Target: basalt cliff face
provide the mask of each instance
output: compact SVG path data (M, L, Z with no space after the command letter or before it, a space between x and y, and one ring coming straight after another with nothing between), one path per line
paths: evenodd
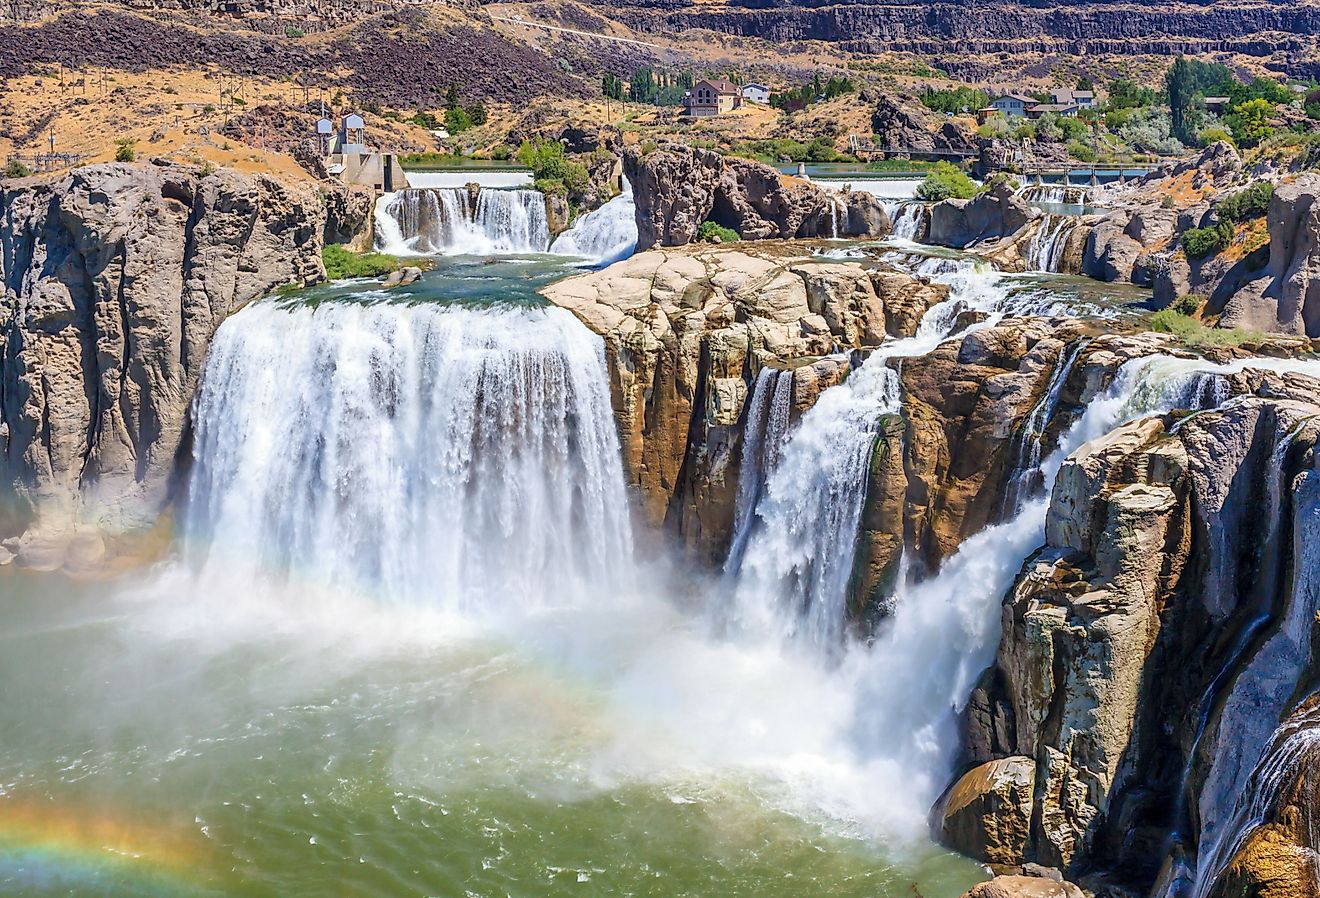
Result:
M1320 10L1303 0L1284 2L1181 2L1157 7L1107 0L1070 3L1053 0L981 3L974 0L939 0L929 3L827 2L774 4L751 0L697 4L680 0L637 0L611 6L612 16L638 29L658 32L694 28L781 42L816 40L837 43L854 52L912 52L943 57L950 54L1033 53L1101 54L1234 52L1264 58L1299 75L1314 70L1315 35L1320 32Z
M1256 371L1233 376L1224 388L1240 398L1209 412L1138 419L1082 446L1063 463L1049 503L1045 545L1028 558L1005 600L997 662L982 678L966 710L965 769L937 808L934 826L948 843L987 862L1005 865L1035 862L1063 869L1086 884L1180 894L1199 880L1203 894L1256 894L1281 872L1300 885L1305 871L1286 862L1309 851L1311 836L1297 828L1298 781L1312 768L1288 753L1287 734L1271 736L1293 705L1315 688L1310 643L1315 611L1316 441L1320 433L1320 380ZM1285 774L1270 768L1271 753L1282 754L1291 766Z
M367 204L359 197L224 170L208 173L186 167L118 164L82 168L54 184L9 183L0 189L0 324L6 343L0 370L0 444L5 462L7 491L14 500L7 537L27 529L22 539L5 543L27 563L46 568L94 560L103 551L102 537L151 525L166 505L177 460L188 439L188 411L211 337L226 315L280 285L313 283L326 277L320 256L325 234L356 233L365 223Z
M822 237L881 237L888 233L891 225L883 205L872 194L856 191L841 194L783 174L771 166L710 151L670 143L648 154L630 148L624 156L624 170L634 187L639 250L660 246L680 246L694 241L701 224L708 220L735 231L745 240Z

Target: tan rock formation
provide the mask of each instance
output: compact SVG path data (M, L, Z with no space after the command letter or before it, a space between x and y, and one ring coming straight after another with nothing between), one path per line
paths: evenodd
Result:
M764 365L795 368L794 409L799 416L847 367L846 357L816 361L837 351L878 345L893 331L910 333L926 308L946 295L945 289L890 269L802 257L800 247L767 243L730 248L706 246L644 252L605 270L560 281L541 291L550 301L569 310L605 339L625 469L640 492L646 517L655 524L668 520L672 529L712 558L720 558L730 536L744 406L756 376Z

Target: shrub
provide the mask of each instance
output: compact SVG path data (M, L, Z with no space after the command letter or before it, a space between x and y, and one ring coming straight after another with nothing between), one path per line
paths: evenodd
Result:
M535 141L524 141L517 153L517 161L532 171L534 181L559 181L568 193L581 193L590 186L590 176L585 166L580 163L569 160L566 156L563 145L554 140L539 140Z
M1240 222L1265 214L1274 191L1274 186L1267 182L1257 182L1240 191L1228 195L1218 202L1215 208L1221 219L1233 222Z
M461 108L448 109L445 115L445 126L449 133L453 134L457 134L470 128L473 124L472 120L468 112Z
M1015 191L1019 185L1017 177L1010 173L1001 171L993 174L984 182L981 188L982 193L990 191L1002 185L1006 185Z
M1186 294L1175 299L1169 308L1179 315L1190 316L1196 315L1201 309L1205 302L1205 298L1197 294Z
M125 138L116 140L115 162L133 162L135 159L134 140Z
M9 161L4 172L4 178L25 178L32 174L32 170L19 160L15 159Z
M513 149L506 144L498 144L490 150L490 159L498 161L507 161L511 159L513 155Z
M1156 332L1172 334L1186 345L1195 347L1210 346L1239 346L1246 342L1262 339L1260 334L1240 329L1223 329L1207 327L1199 321L1172 308L1168 308L1154 313L1150 319L1150 328Z
M742 239L737 231L720 225L712 221L704 221L698 228L696 239L701 242L713 242L728 243Z
M1068 145L1068 152L1071 157L1082 162L1089 163L1094 163L1097 159L1097 155L1093 147L1076 140L1072 140Z
M1198 142L1201 147L1207 147L1214 143L1222 141L1227 143L1234 144L1234 140L1232 135L1226 128L1216 125L1204 128L1198 134Z
M293 26L286 26L285 31L285 37L291 39L296 39L304 37L305 32L300 28Z
M1227 247L1233 236L1233 226L1227 222L1221 222L1214 227L1188 229L1182 236L1182 245L1188 257L1199 259L1214 254Z
M963 172L952 163L939 162L931 171L917 189L916 194L918 198L928 201L938 201L951 198L968 199L976 195L977 191L976 184Z
M400 260L395 257L375 252L356 254L343 245L329 244L323 248L322 256L327 275L332 280L350 278L377 277L390 273L400 267Z

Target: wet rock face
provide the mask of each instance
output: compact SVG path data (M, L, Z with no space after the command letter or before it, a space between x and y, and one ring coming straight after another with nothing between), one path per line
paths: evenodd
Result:
M633 186L639 235L638 249L685 245L693 241L701 224L709 220L736 231L745 240L803 237L881 237L889 232L890 224L882 203L868 192L840 194L782 174L772 166L671 143L646 155L632 148L624 156L624 169Z
M205 176L187 167L115 165L83 167L57 183L0 190L0 277L4 289L0 312L6 350L0 363L5 480L33 529L28 536L65 534L80 526L115 531L149 525L164 508L174 467L187 437L187 413L210 339L226 314L283 283L309 283L325 278L320 255L324 233L351 230L359 203L342 197L327 220L327 202L319 191L223 170Z
M1261 613L1281 614L1289 584L1298 576L1298 553L1285 551L1293 505L1315 505L1303 495L1312 446L1320 435L1320 384L1307 378L1256 373L1232 384L1233 391L1248 394L1222 409L1181 420L1140 418L1082 446L1065 461L1055 482L1047 517L1045 546L1028 559L1005 600L997 662L980 681L965 714L968 773L953 787L962 802L997 808L976 827L945 826L945 840L964 851L984 851L996 832L1016 832L1022 810L982 773L985 763L1026 757L1035 763L1027 847L1012 863L1035 861L1075 872L1100 868L1121 871L1125 882L1139 890L1149 887L1168 848L1169 829L1191 820L1190 841L1211 810L1194 806L1212 757L1259 750L1260 738L1248 734L1246 747L1228 743L1243 725L1221 726L1222 693L1214 692L1261 649L1244 635ZM1275 483L1282 498L1270 498Z
M730 248L703 246L640 253L605 270L560 281L541 291L552 302L569 310L604 339L625 470L639 491L646 516L655 526L663 524L707 560L722 561L731 535L744 427L749 394L762 367L793 368L793 414L800 417L825 388L841 379L850 363L835 350L879 345L890 335L910 335L924 310L946 296L946 290L892 269L802 258L798 249L780 244L746 245Z

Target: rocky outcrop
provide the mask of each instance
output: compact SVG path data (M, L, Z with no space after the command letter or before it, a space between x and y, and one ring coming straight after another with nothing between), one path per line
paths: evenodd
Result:
M985 192L969 200L951 199L934 204L930 209L928 239L931 244L956 248L963 248L1015 235L1041 214L1016 194L1013 184L1002 180Z
M324 232L341 233L354 225L328 217L327 200L320 190L223 170L208 174L184 167L113 165L85 167L54 183L0 188L0 276L4 289L0 318L6 350L0 365L0 420L6 484L20 512L9 524L10 535L28 529L18 548L20 560L51 567L61 565L63 547L80 531L112 534L152 524L166 504L175 466L188 440L188 410L211 337L225 317L244 303L283 284L315 282L325 277L320 254ZM357 207L343 198L331 211L337 217Z
M653 524L663 524L709 560L722 559L730 537L746 404L757 375L764 366L794 368L794 415L800 415L850 364L844 350L878 345L891 335L910 335L925 309L946 295L945 290L892 269L802 257L798 249L780 243L729 247L700 246L640 253L605 270L560 281L541 291L552 302L569 310L604 338L625 470L641 494L645 515Z
M960 805L1000 808L967 830L968 819L951 819L942 831L950 844L970 852L1011 843L1003 834L1020 832L1022 802L1005 800L1003 779L976 773L995 760L1034 764L1029 834L1018 862L1034 861L1076 872L1100 868L1120 872L1124 885L1148 889L1168 848L1170 830L1224 817L1225 809L1208 805L1212 758L1259 750L1259 741L1238 721L1225 697L1262 647L1258 627L1281 627L1292 584L1309 568L1312 550L1287 549L1295 509L1315 509L1314 497L1304 493L1320 428L1320 381L1248 370L1227 386L1244 397L1217 411L1139 419L1083 446L1066 459L1056 479L1047 518L1045 545L1029 558L1005 599L999 655L968 705L966 741L968 771L953 786Z
M1255 280L1232 293L1224 303L1221 325L1320 338L1320 175L1309 173L1278 187L1270 201L1267 218L1269 231L1268 264Z
M1095 223L1085 246L1080 273L1105 282L1126 281L1148 286L1156 282L1158 273L1186 266L1187 261L1178 251L1178 237L1187 229L1205 224L1212 198L1232 185L1241 168L1241 159L1231 145L1223 142L1213 144L1195 158L1153 172L1134 184L1099 190L1098 202L1113 209Z
M889 221L881 202L870 194L861 192L841 194L783 174L769 165L671 143L647 154L631 148L624 157L624 171L633 185L640 250L660 246L682 246L693 241L701 224L709 220L736 231L745 240L824 236L880 237L889 232Z
M919 104L904 101L889 95L882 95L876 99L871 119L872 132L881 148L890 154L917 157L925 155L944 158L950 153L971 153L974 149L974 140L950 120L935 126ZM871 98L863 95L864 102Z
M857 551L852 600L855 618L870 622L888 614L898 561L905 556L911 572L919 577L932 573L971 535L1001 520L1040 487L1033 474L1014 479L1032 454L1047 451L1085 405L1106 389L1123 362L1168 348L1169 339L1157 334L1099 334L1092 323L1022 317L948 341L924 355L895 361L902 389L902 414L881 427L872 457ZM1049 396L1056 372L1060 379L1056 394Z

